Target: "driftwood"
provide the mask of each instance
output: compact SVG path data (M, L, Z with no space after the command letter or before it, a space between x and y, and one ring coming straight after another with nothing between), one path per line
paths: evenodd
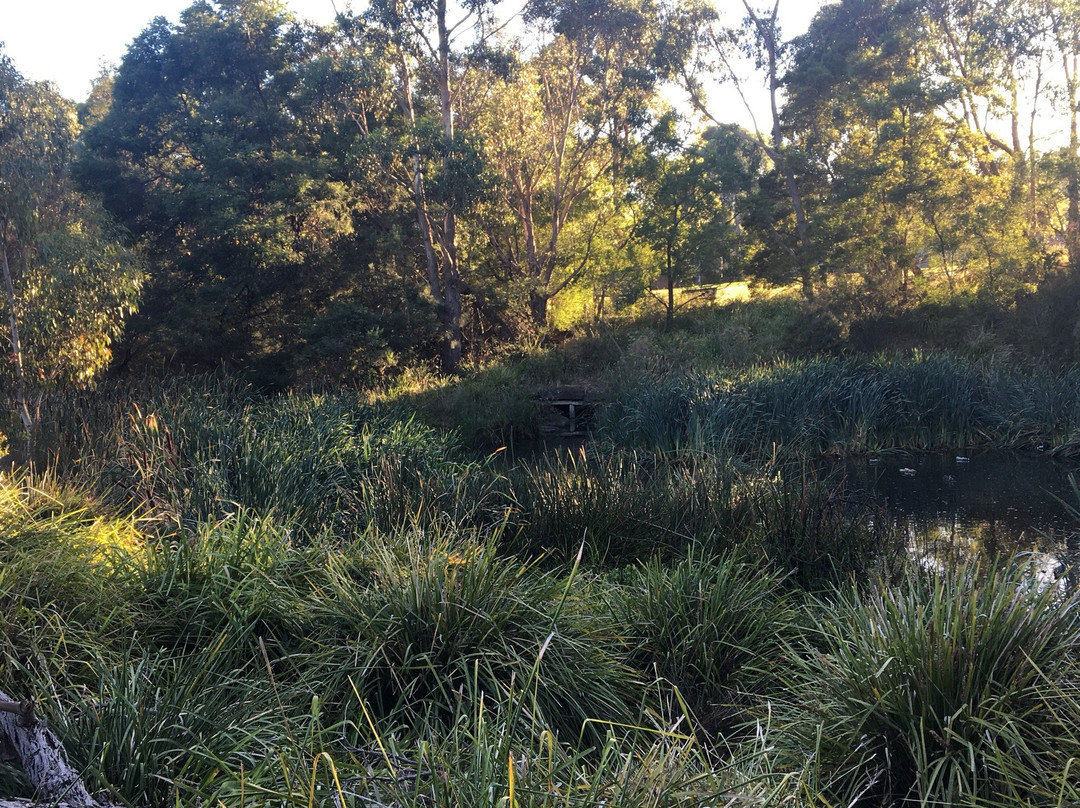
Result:
M73 808L111 808L111 804L97 800L87 791L79 773L69 764L66 752L56 735L47 728L44 721L34 713L32 702L14 702L0 690L0 759L16 760L35 789L34 803ZM0 808L26 808L27 802L0 798Z

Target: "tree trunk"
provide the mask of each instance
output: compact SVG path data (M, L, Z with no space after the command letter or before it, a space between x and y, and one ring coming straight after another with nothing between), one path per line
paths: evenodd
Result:
M414 138L412 146L418 150L412 158L411 177L411 191L424 250L429 290L437 305L437 316L442 330L440 351L441 371L451 376L459 371L462 355L462 286L456 242L456 212L449 206L443 207L440 228L438 214L433 212L427 198L419 141ZM452 105L453 101L450 84L450 30L447 24L447 0L438 0L436 7L438 41L433 54L436 60L441 123L448 147L454 135ZM416 115L412 98L412 85L410 69L404 54L399 54L398 72L401 85L400 104L412 133L416 135ZM395 10L404 18L408 15L400 2Z
M544 290L531 289L529 293L529 308L532 321L535 327L542 330L547 324L547 320L549 297Z
M1080 274L1080 138L1078 134L1077 86L1078 82L1077 70L1078 66L1076 47L1070 57L1066 55L1065 60L1065 67L1070 114L1070 134L1067 161L1067 204L1066 244L1070 271L1073 275Z
M462 304L459 284L447 284L444 290L444 299L438 308L438 316L442 330L442 342L440 359L442 372L446 375L454 375L459 371L461 363L463 350L462 313Z
M59 740L34 713L30 705L13 703L5 693L0 692L0 752L6 752L18 762L35 789L34 802L76 808L104 808L109 805L93 798L86 789L79 774L68 762L66 751Z
M672 253L672 246L670 240L666 246L666 265L667 297L666 330L670 332L673 326L674 306L674 283Z

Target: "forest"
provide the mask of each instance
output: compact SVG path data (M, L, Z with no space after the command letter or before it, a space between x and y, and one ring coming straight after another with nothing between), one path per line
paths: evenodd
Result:
M785 34L785 4L769 0L531 0L513 8L491 0L374 0L322 27L295 17L279 0L197 0L174 22L155 18L78 103L21 74L0 44L0 268L3 284L0 516L0 805L118 806L546 807L1080 805L1080 251L1080 3L1070 0L844 0L823 3L804 34ZM992 514L969 533L917 530L864 476L927 488L937 505L973 488L986 459L1013 465L1003 488L1022 489L1034 467L1065 482L1047 496L1062 521L1003 536L1009 516ZM64 776L39 777L25 738L46 726L65 753Z

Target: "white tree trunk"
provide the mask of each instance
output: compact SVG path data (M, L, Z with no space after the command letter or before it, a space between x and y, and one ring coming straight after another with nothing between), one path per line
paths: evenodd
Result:
M17 761L35 789L34 802L73 808L107 808L111 804L94 799L85 788L80 775L68 762L66 751L59 740L34 713L28 702L19 706L0 690L0 753L5 753ZM0 808L18 805L25 808L26 803L20 801L0 800Z

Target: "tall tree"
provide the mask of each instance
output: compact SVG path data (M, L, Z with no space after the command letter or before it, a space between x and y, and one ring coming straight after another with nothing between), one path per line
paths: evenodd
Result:
M320 137L334 135L333 127L314 126L318 114L302 91L303 69L320 50L324 39L295 22L275 0L225 0L215 5L199 0L182 14L179 26L157 18L131 45L116 74L109 111L87 130L79 175L85 186L100 190L109 209L125 224L144 247L154 267L144 307L146 315L137 322L151 350L159 359L203 367L250 361L277 354L295 340L295 311L320 276L335 243L350 233L353 189L341 176L339 157L324 147Z
M465 282L458 242L458 223L462 212L474 204L482 186L476 145L456 129L456 118L461 100L461 86L471 68L469 54L485 55L494 0L470 0L453 9L446 0L376 0L369 6L368 19L386 34L389 57L396 70L396 93L406 127L405 155L407 159L409 186L424 259L428 289L437 306L442 332L441 360L444 373L456 373L462 358L462 317ZM434 89L431 98L424 95L425 87ZM426 108L429 99L433 110L429 117Z
M790 44L782 36L778 0L771 7L756 8L747 0L741 0L746 15L740 28L734 30L722 24L711 6L694 0L668 13L667 53L672 65L681 65L681 78L693 106L710 121L720 126L727 123L711 105L706 92L707 80L714 79L727 82L736 88L754 122L753 132L743 131L742 136L762 150L772 163L782 184L792 211L794 233L789 236L773 230L775 242L791 260L801 281L803 294L808 299L814 298L813 253L805 195L799 173L799 161L786 136L780 113L785 60L789 56ZM758 125L746 93L745 80L735 64L739 55L751 56L761 74L769 98L769 122L764 132Z
M1069 139L1065 157L1067 213L1065 236L1069 267L1073 274L1080 275L1080 127L1077 122L1080 115L1080 4L1073 0L1045 0L1042 9L1050 21L1051 34L1050 41L1060 65L1064 83L1063 104L1069 123Z
M550 301L588 273L611 237L618 239L619 224L627 220L618 213L624 161L648 123L657 83L655 52L659 34L657 5L649 0L622 0L615 2L534 0L526 7L526 17L542 45L526 65L489 100L487 149L501 177L500 189L505 217L489 217L485 227L490 243L507 274L526 289L529 314L536 329L546 326Z
M916 0L845 0L822 11L798 45L797 55L785 82L789 97L783 116L805 154L809 175L817 178L818 236L827 247L826 257L838 271L859 271L880 300L905 292L909 278L930 255L937 255L951 285L956 268L976 268L991 289L1006 290L1005 267L1014 275L1031 245L1024 239L1024 189L1012 179L1016 166L1007 143L993 144L986 130L969 125L973 105L989 91L941 79L953 69L940 63L929 33L934 24L924 5ZM952 114L955 108L970 110L967 115Z
M109 361L111 344L121 333L125 318L136 306L142 274L137 258L119 243L115 229L97 205L74 191L69 174L78 127L74 110L50 85L26 81L0 51L0 267L8 326L9 366L4 382L28 439L35 423L35 401L48 387L63 384L87 385Z

